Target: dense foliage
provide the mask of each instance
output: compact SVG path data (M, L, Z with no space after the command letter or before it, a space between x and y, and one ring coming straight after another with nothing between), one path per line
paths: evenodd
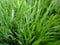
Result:
M60 45L60 0L0 0L0 45Z

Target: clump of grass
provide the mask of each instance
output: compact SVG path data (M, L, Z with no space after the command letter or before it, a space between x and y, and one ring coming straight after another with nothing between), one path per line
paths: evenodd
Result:
M57 0L0 0L0 45L60 45L60 13L59 10L60 12L59 8L58 4L59 6L59 4Z

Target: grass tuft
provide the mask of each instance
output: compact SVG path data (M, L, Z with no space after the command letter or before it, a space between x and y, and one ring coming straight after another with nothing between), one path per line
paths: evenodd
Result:
M60 5L59 7L60 1L58 0L0 0L0 45L60 45Z

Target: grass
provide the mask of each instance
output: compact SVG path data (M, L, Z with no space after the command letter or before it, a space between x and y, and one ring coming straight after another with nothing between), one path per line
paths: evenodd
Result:
M59 7L60 1L58 0L0 0L0 45L60 45L60 5Z

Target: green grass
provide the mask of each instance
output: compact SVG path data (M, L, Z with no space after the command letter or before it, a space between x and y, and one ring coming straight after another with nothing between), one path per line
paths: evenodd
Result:
M60 1L58 0L0 0L0 45L60 45L60 7L59 4L60 6Z

